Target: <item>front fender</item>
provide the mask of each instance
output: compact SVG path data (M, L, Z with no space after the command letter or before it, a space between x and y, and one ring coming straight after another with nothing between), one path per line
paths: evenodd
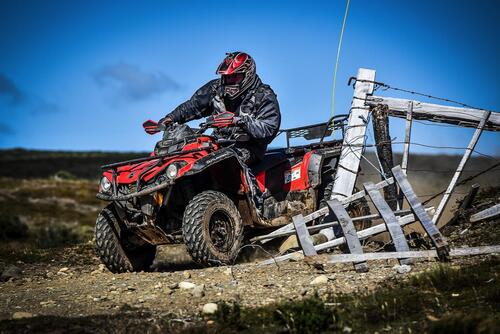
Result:
M237 164L241 166L241 164L237 155L232 149L228 148L223 148L213 152L204 157L201 158L195 162L192 166L182 177L186 177L200 173L213 166L222 162L230 159L234 159Z

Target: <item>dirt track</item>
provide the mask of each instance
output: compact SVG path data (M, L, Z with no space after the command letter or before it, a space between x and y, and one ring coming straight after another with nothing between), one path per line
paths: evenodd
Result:
M314 263L300 262L291 262L261 267L254 263L238 265L232 267L198 268L188 263L180 263L176 265L166 265L167 257L160 251L157 272L142 273L112 274L102 267L93 255L90 245L76 248L69 248L56 255L53 262L38 265L18 263L17 265L22 271L20 275L0 284L0 320L11 319L15 312L27 312L34 316L78 317L117 314L126 309L144 309L154 316L162 317L174 313L175 317L186 321L199 315L204 303L224 301L228 302L237 301L243 306L254 307L286 300L295 300L318 293L320 297L332 293L348 293L373 289L392 280L400 280L409 275L397 273L393 268L395 261L373 263L369 272L365 274L356 274L351 265L326 265L322 268ZM412 274L435 265L431 262L420 262L413 267ZM184 281L193 283L204 288L190 289L180 289L177 284ZM328 279L327 284L311 285L313 279L324 274ZM457 266L466 261L474 261L474 259L454 261Z

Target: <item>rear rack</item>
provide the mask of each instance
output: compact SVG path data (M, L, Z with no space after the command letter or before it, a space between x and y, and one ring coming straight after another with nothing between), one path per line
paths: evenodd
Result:
M277 134L286 133L287 149L291 148L290 147L290 138L299 138L301 137L307 140L320 139L320 143L322 143L325 137L330 136L335 129L341 129L343 138L344 132L344 128L349 115L345 114L341 114L343 115L338 115L331 118L325 123L319 123L300 127L285 129L280 129Z

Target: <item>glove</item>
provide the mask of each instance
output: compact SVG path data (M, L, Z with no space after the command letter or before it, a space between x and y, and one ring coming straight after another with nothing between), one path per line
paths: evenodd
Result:
M214 127L221 128L225 127L234 126L238 124L240 120L240 118L233 115L235 114L230 112L224 112L226 113L217 114L213 116L213 119L212 124Z
M148 120L143 123L143 127L146 133L152 135L164 130L165 129L165 125L162 123L160 123L160 124L156 122L151 120Z
M173 121L171 117L169 116L167 116L163 118L158 121L158 123L162 124L166 126L172 123Z

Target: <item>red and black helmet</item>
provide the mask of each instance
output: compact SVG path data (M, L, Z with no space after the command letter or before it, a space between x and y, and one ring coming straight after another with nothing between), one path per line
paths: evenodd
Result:
M252 57L246 53L242 52L232 52L226 54L226 57L217 69L216 74L221 75L221 77L224 93L228 98L233 99L239 96L247 90L256 80L256 64Z

